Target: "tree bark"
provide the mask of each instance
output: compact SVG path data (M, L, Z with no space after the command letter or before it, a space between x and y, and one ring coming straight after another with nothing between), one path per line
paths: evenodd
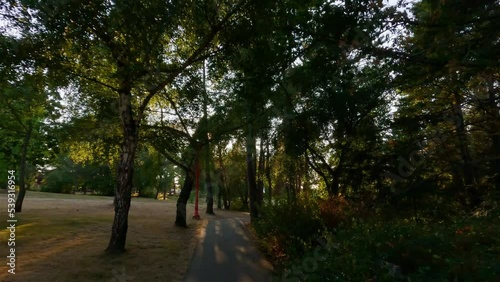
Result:
M310 176L308 172L308 163L307 150L304 154L302 161L302 173L304 178L303 185L303 191L305 195L309 195L310 189Z
M210 152L209 143L207 142L205 149L205 182L207 186L207 196L206 201L207 199L207 204L206 213L214 215L215 214L213 210L214 200L213 189L210 172Z
M160 193L162 181L161 182L162 176L163 175L159 175L158 184L156 191L155 198L156 201L158 198L159 193ZM158 151L157 155L157 159L159 166L160 170L159 170L161 173L162 169L160 157L160 154Z
M203 62L203 78L204 92L203 90L204 98L204 108L205 134L205 139L206 143L205 148L205 183L207 186L207 196L206 200L207 204L206 213L209 214L215 214L213 210L214 199L213 192L213 187L211 182L210 169L210 146L208 132L209 125L208 118L208 97L206 87L206 80L205 59Z
M209 214L215 215L214 211L213 210L214 200L213 191L213 187L211 181L211 179L208 172L206 176L207 194L207 204L206 213Z
M499 100L498 95L498 89L495 89L494 84L495 80L492 73L487 75L488 95L488 107L490 126L488 134L492 142L491 145L491 151L493 156L492 171L492 175L494 175L494 184L497 192L500 192L500 135L499 131L500 125L500 116L498 104Z
M257 193L257 201L259 204L263 204L264 176L265 170L264 172L265 162L265 155L263 142L264 138L262 137L261 136L259 145L260 151L258 165L258 172Z
M270 142L267 138L266 143L266 158L265 162L266 162L265 166L267 182L268 182L268 188L267 190L269 203L271 204L272 202L272 191L273 193L271 176L270 155Z
M19 185L20 189L17 198L15 206L15 211L19 214L22 210L23 201L26 193L26 163L27 153L32 134L33 126L31 121L29 121L27 130L25 134L22 146L21 155L20 166L20 170Z
M122 125L124 130L124 137L120 161L118 165L118 174L117 185L115 191L115 213L110 241L106 251L108 253L120 253L125 251L126 238L128 227L128 217L131 201L131 195L133 184L134 162L134 158L138 142L138 136L139 124L134 119L131 100L131 91L129 89L120 91L120 113L122 121Z
M219 146L218 151L218 158L220 170L220 182L219 195L222 199L222 203L224 207L226 210L230 208L230 203L228 199L228 189L226 183L226 174L225 167L223 162L222 153L222 148L223 147Z
M195 182L195 178L196 164L199 160L199 148L197 144L192 144L190 149L184 158L190 160L188 165L183 167L185 174L185 178L178 200L177 200L175 225L181 227L187 227L187 215L186 206L188 201ZM192 156L189 152L193 152Z
M218 193L217 197L218 195L217 207L218 209L222 209L222 190L220 187Z
M457 89L453 93L454 102L453 100L453 110L454 114L458 117L458 123L455 128L459 142L461 157L463 161L463 165L460 171L461 177L463 178L463 182L460 185L460 189L464 191L467 196L468 191L475 182L475 175L474 171L475 169L472 164L472 160L470 154L464 120L461 102L461 97Z
M318 173L323 179L325 183L329 196L336 197L339 193L339 177L343 162L344 157L344 153L343 148L341 153L338 166L334 169L332 169L324 157L313 149L311 146L307 146L313 160L307 156L307 158L310 167ZM328 175L322 171L319 165L315 165L314 159L318 158L320 160L324 167L327 171Z
M256 171L255 157L256 149L255 140L255 136L253 132L253 126L251 122L248 125L248 129L246 141L247 165L247 183L250 205L250 210L251 222L255 221L258 217L258 198L257 194Z
M161 175L158 181L158 186L156 190L155 199L156 200L157 200L161 189Z
M186 222L187 215L186 206L192 190L195 181L194 168L189 170L185 170L185 179L179 197L177 201L176 216L175 225L181 227L187 227L187 220ZM190 167L192 168L192 164Z
M328 165L324 159L311 148L307 149L311 152L311 157L313 158L310 158L306 150L305 155L306 153L306 159L310 167L322 178L329 196L335 196L337 191L333 183L333 179L332 175L334 175L335 171ZM314 157L319 157L323 162L323 167L327 167L328 175L322 170L321 169L314 159ZM329 180L332 179L331 181Z

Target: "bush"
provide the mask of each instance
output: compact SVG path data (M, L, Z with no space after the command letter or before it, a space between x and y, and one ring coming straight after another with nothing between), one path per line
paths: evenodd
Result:
M348 225L340 224L335 231L324 234L328 242L327 247L327 256L321 260L317 260L315 270L308 273L296 273L289 277L302 277L310 281L500 281L500 266L497 261L500 254L498 234L500 230L500 221L498 215L493 213L488 216L478 217L460 218L450 222L418 223L412 220L400 220L388 222L376 221L365 222L359 221ZM287 269L292 270L297 266L296 262L287 265ZM312 251L308 251L302 258L313 256Z
M311 246L313 237L321 232L324 228L320 216L320 210L318 204L309 198L305 197L300 197L295 201L290 203L283 199L277 199L274 204L262 207L260 213L265 215L256 223L255 228L257 233L261 235L263 246L273 258L275 261L283 263L288 260L295 257L300 257Z
M318 199L319 214L322 221L328 229L332 229L336 227L339 223L347 221L348 214L350 213L348 204L346 200L342 197L335 197L337 198Z
M248 211L249 209L249 207L247 203L243 203L245 202L240 198L242 197L235 197L231 199L231 204L230 208L231 210L244 211Z
M56 170L47 173L44 182L41 187L41 192L64 193L72 193L75 185L75 179L71 175L67 175L62 171L56 169Z
M255 228L261 239L261 245L270 256L277 269L283 271L281 281L500 281L500 266L498 262L500 255L500 211L496 204L489 204L468 215L464 211L435 216L426 210L401 213L387 216L387 209L380 213L374 212L369 217L364 206L356 206L341 197L325 200L301 197L291 204L284 199L277 199L273 205L263 207L259 221L255 224ZM444 206L437 209L452 210L454 206ZM325 241L317 240L322 237Z

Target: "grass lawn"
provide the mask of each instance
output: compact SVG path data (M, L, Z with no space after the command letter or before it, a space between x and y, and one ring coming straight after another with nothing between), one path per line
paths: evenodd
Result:
M0 281L111 281L114 277L115 281L181 281L189 265L195 244L195 239L202 222L187 220L191 228L183 229L174 226L175 212L175 201L171 200L162 201L133 198L130 212L127 239L127 252L121 255L106 255L104 251L109 240L114 213L113 198L97 196L57 194L28 191L23 206L23 212L16 215L16 263L15 276L7 272L7 241L9 234L6 228L7 190L0 190L0 202L4 203L0 210L1 227L0 232L0 255L3 259L0 265ZM188 214L193 214L193 205L188 205Z

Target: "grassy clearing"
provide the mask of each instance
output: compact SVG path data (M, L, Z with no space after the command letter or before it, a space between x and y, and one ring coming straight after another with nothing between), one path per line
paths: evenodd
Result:
M191 222L191 228L181 229L174 227L175 209L175 202L171 200L159 201L148 199L133 199L129 220L129 228L127 238L127 253L120 255L106 255L104 251L108 242L114 214L111 197L55 194L29 191L27 195L22 213L16 215L18 222L16 228L16 275L9 274L5 263L0 264L0 281L109 281L114 278L121 281L123 275L138 281L180 281L187 270L192 254L197 228L201 222ZM8 231L5 227L0 232L0 257L4 258L8 255L6 251ZM5 222L6 213L3 208L0 212L0 220ZM0 195L0 201L6 203L6 195L3 191ZM192 206L188 204L188 213L192 213Z
M47 192L27 191L27 197L35 198L40 199L80 199L87 200L102 199L100 200L107 199L111 199L112 201L112 197L106 196L102 196L89 194L85 195L79 193L73 194L53 193ZM1 193L0 194L6 191L7 190L4 190L0 189Z

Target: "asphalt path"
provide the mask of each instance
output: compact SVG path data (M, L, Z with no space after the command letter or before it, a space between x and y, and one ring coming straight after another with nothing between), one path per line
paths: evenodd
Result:
M236 216L204 216L209 220L203 233L202 232L194 252L190 267L184 282L271 282L271 276L270 271L272 267L257 250L244 227L249 221L249 216L244 214L239 214Z

